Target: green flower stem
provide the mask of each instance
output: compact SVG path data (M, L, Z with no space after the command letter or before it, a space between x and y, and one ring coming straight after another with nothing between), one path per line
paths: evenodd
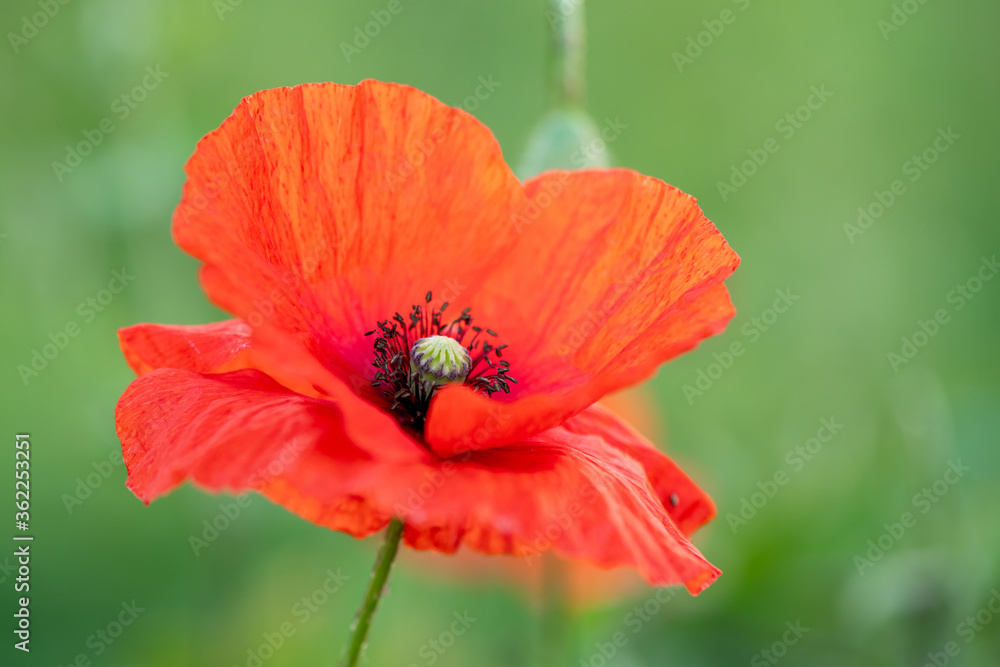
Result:
M585 62L586 40L584 0L548 0L548 10L546 14L551 30L549 58L549 81L550 103L553 108L583 108L585 100Z
M371 579L363 603L359 608L352 624L349 644L340 663L341 667L355 667L362 652L374 613L385 590L391 568L399 548L404 526L403 521L393 518L389 524L373 568Z

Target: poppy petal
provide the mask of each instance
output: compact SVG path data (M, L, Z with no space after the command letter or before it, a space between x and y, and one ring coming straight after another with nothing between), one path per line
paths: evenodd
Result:
M713 501L678 465L612 412L600 404L596 404L565 422L564 428L574 433L598 435L606 442L642 464L648 478L674 524L688 536L715 517L716 509Z
M241 320L229 320L212 324L187 326L177 325L140 324L118 330L120 343L129 366L140 376L158 368L171 368L206 373L222 373L246 369L257 369L287 388L307 396L333 400L354 400L344 397L353 391L341 378L331 372L292 339L262 336ZM354 393L360 394L370 386L368 380L354 373L349 379Z
M159 368L174 368L190 370L203 373L216 372L221 369L232 370L230 363L249 348L251 328L241 321L236 319L209 324L188 326L180 325L138 324L120 329L118 333L121 347L128 364L138 376Z
M262 91L243 100L227 121L203 139L186 167L188 179L172 228L178 245L205 263L201 281L212 301L257 328L275 328L302 339L313 354L340 375L371 372L371 341L362 334L397 311L404 313L429 290L452 301L472 291L517 239L508 215L524 201L524 189L510 171L491 132L472 116L411 87L368 80L357 85L313 84Z
M473 310L481 321L495 323L508 347L502 352L518 382L502 405L459 387L447 388L434 399L427 422L426 437L434 450L446 456L463 449L488 447L525 437L560 423L609 392L648 378L660 364L696 346L702 339L721 332L735 313L723 282L740 262L713 224L706 219L692 197L658 180L625 169L547 172L525 184L531 203L516 224L522 233L519 245L473 297ZM469 443L469 433L485 434Z
M375 452L384 461L411 460L428 456L427 452L399 429L395 421L349 393L344 398L352 404L338 405L326 400L301 395L283 387L260 371L249 369L222 374L206 375L178 369L158 369L141 376L127 388L116 408L116 425L129 475L128 487L147 503L189 479L210 490L239 492L263 488L271 478L295 469L295 461L317 448L336 451L345 468L325 481L331 488L351 477L349 464L372 459ZM350 421L342 416L349 411Z

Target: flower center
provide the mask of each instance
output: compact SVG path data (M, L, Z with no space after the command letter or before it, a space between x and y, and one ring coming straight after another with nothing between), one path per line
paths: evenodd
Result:
M471 358L469 352L457 341L449 336L433 335L418 340L413 344L410 354L411 372L420 372L422 381L431 384L450 383L454 382L460 384L465 381L471 366Z
M377 323L377 329L367 332L366 336L378 334L374 342L374 365L378 370L371 384L389 403L389 407L403 424L422 432L431 399L437 390L447 385L463 385L488 396L499 390L509 394L510 384L517 380L509 375L510 364L502 358L502 351L507 345L495 345L488 339L498 337L496 332L473 325L468 308L450 323L443 323L443 314L449 305L446 301L438 310L422 304L413 306L407 319L397 312L391 319ZM426 294L426 305L432 301L432 292Z

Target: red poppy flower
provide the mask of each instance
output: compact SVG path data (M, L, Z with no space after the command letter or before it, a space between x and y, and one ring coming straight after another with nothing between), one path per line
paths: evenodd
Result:
M740 261L691 197L659 181L624 169L545 173L522 184L511 173L491 132L470 115L409 87L366 80L357 86L322 84L267 90L246 98L220 127L202 140L186 168L188 179L172 225L177 244L203 262L200 279L210 299L238 319L205 326L135 325L119 332L126 359L138 375L117 404L116 419L132 490L147 503L187 480L211 491L256 491L314 523L364 538L395 517L405 520L406 545L451 553L462 544L486 553L530 555L548 549L605 566L633 566L652 584L684 584L696 594L719 575L686 537L715 514L712 502L674 463L595 401L608 392L641 381L663 363L723 329L734 312L723 282Z

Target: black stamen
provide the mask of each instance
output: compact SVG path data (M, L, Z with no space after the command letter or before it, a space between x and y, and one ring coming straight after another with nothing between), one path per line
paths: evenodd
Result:
M396 412L401 423L422 433L430 401L438 386L429 386L419 372L411 370L410 354L413 343L422 338L434 335L445 335L464 345L472 357L469 372L464 384L475 391L488 395L501 391L510 393L509 383L518 381L509 375L510 363L501 359L501 351L507 344L495 346L485 341L478 341L484 328L472 324L471 309L466 307L457 318L446 324L443 320L443 313L450 303L446 302L439 309L413 305L407 318L397 312L389 319L377 322L377 328L364 334L367 336L381 332L373 343L374 359L371 365L378 369L371 384L385 398L390 410ZM428 291L425 298L428 305L432 300L432 292ZM494 337L499 335L491 329L484 329L487 334ZM471 329L473 338L466 344L465 337ZM495 353L496 362L490 357Z

